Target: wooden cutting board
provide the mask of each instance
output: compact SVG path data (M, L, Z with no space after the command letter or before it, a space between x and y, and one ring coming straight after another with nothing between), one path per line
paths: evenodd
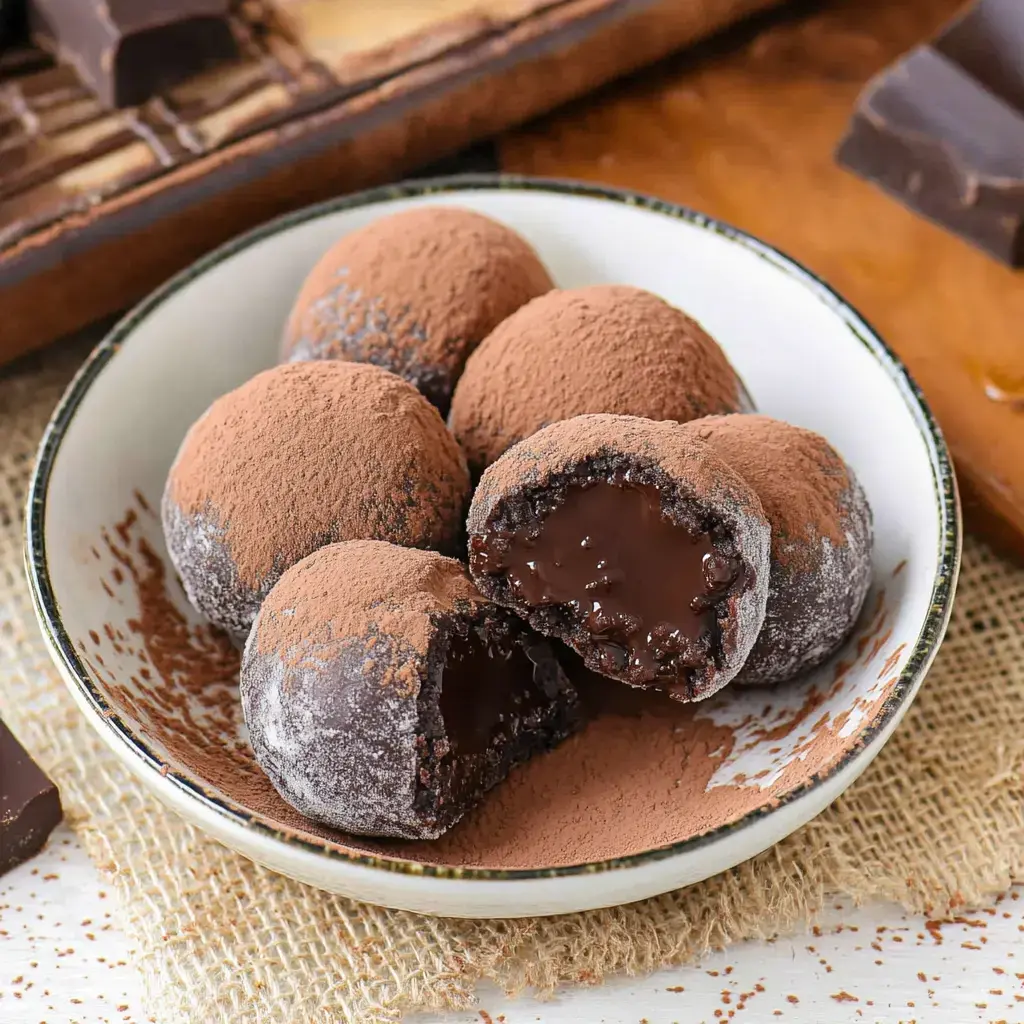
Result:
M717 42L604 91L502 140L501 157L505 170L588 179L644 191L697 208L758 235L805 263L851 301L907 363L941 424L954 455L970 525L1024 554L1024 271L1009 270L835 165L832 155L860 90L869 77L933 32L961 6L956 0L838 0L817 10L803 10Z

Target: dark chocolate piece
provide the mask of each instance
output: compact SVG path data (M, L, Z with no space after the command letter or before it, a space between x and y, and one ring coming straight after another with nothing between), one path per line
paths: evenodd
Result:
M229 0L30 0L29 16L32 35L39 44L65 62L74 66L105 106L118 108L141 104L162 91L238 53L228 20Z
M550 645L507 611L481 598L461 563L440 555L375 541L351 541L322 548L287 571L265 600L246 645L240 678L243 709L256 759L284 799L308 817L350 832L411 839L439 837L517 764L554 746L583 723L579 701Z
M60 798L56 787L30 757L4 723L0 720L0 875L28 859L41 848L62 817Z
M983 0L950 27L933 44L921 46L875 78L862 93L846 135L838 148L837 159L842 165L882 187L910 208L954 231L1007 264L1019 266L1024 260L1024 7L1014 0Z
M9 44L19 36L23 28L24 14L24 0L0 0L0 49Z
M680 424L620 416L590 415L556 423L514 446L487 469L474 496L468 521L471 573L484 595L521 613L537 631L563 639L583 657L588 668L631 685L659 688L682 701L702 699L727 684L740 669L761 628L767 596L769 528L759 501L747 484L705 444L683 432Z

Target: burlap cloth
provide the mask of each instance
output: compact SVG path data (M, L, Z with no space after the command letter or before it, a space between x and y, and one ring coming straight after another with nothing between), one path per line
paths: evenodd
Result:
M889 744L857 784L825 813L771 851L707 882L638 904L559 918L512 921L438 920L366 906L278 877L209 840L146 795L106 749L71 701L48 659L33 618L22 570L22 510L35 450L47 417L82 353L80 346L24 362L0 377L0 711L61 786L69 820L119 898L148 996L148 1009L159 1023L391 1021L408 1008L465 1006L482 977L509 989L595 981L612 972L642 972L699 956L707 947L791 929L819 909L827 892L890 900L938 914L1006 888L1024 866L1021 765L1024 753L1024 572L1006 564L975 539L967 541L959 592L948 637L916 702Z

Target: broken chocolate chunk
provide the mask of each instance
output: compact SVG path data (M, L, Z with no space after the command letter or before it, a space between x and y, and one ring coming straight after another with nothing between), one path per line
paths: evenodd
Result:
M35 763L2 721L0 721L0 874L5 873L38 852L63 816L57 787Z
M228 22L229 0L29 0L30 30L38 44L78 70L107 107L137 106L167 88L219 62L235 56L238 50Z
M932 44L922 45L875 78L862 93L847 132L838 149L837 158L842 165L893 194L903 204L955 232L1007 264L1018 266L1024 262L1024 8L1013 0L982 0L944 31Z

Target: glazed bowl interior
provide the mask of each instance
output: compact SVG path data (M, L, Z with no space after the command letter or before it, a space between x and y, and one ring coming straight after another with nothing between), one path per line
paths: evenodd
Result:
M959 537L955 486L940 435L902 368L858 316L804 270L752 239L681 209L597 189L515 181L457 180L385 190L333 203L280 220L213 254L153 296L115 329L74 382L44 442L31 509L29 568L44 629L74 694L113 747L183 813L200 806L226 841L290 871L273 850L287 847L376 869L397 865L436 875L505 880L637 864L704 849L701 864L660 884L727 867L808 819L870 760L913 696L944 629L956 571ZM772 690L729 688L702 704L685 706L612 688L601 716L580 735L518 770L447 836L434 843L386 842L340 834L311 824L283 803L251 759L237 707L230 653L205 631L167 567L157 511L167 470L189 425L220 395L275 362L282 326L306 272L337 237L391 212L421 204L457 204L509 223L535 246L561 287L616 281L648 288L693 314L720 341L763 412L818 431L831 440L860 478L873 508L876 540L873 583L859 625L844 649L813 674ZM171 637L152 636L173 608L186 625ZM615 760L602 757L611 736L635 738ZM778 823L755 840L745 830L774 814ZM246 837L259 834L262 853L246 849Z

